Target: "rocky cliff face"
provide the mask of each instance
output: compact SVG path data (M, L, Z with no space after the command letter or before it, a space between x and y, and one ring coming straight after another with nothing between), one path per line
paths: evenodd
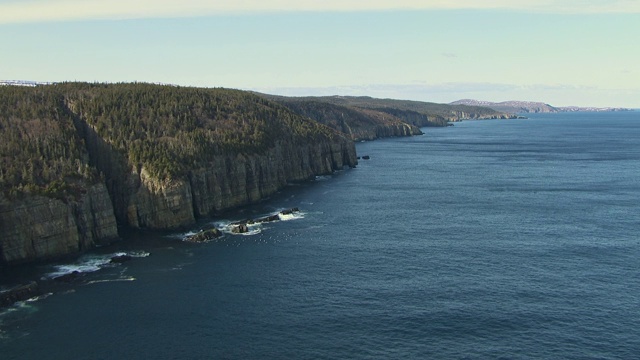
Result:
M159 229L175 228L193 224L198 217L212 215L236 207L257 202L283 188L288 182L306 180L318 175L329 174L346 166L354 167L357 163L355 149L352 143L346 141L303 144L296 144L281 142L265 153L251 155L239 154L216 157L207 167L193 170L184 178L167 181L157 181L146 174L144 168L138 173L134 171L131 176L140 180L127 182L135 185L127 188L132 193L119 196L128 199L128 203L119 205L127 207L116 211L121 213L126 210L126 224L132 227Z
M97 244L105 244L118 238L117 227L110 199L105 186L101 183L90 187L84 195L77 201L65 203L61 200L40 196L35 196L20 200L0 199L0 224L1 234L0 238L1 262L5 264L14 264L31 261L51 259L80 252Z
M187 177L161 181L150 176L144 168L132 169L126 174L120 173L119 155L102 152L101 169L109 171L107 182L111 184L111 195L104 184L93 185L77 202L66 203L61 200L40 196L29 197L20 201L9 201L5 199L0 202L0 248L1 262L9 265L33 261L52 259L81 252L96 245L106 244L118 238L116 214L121 214L120 224L134 228L167 229L187 226L194 223L198 217L212 215L239 206L257 202L283 188L288 182L306 180L318 175L329 174L346 166L353 167L357 164L355 149L351 141L343 141L300 144L281 142L263 154L247 155L241 154L218 156L209 166L191 171Z
M30 96L23 110L12 113L8 110L0 112L0 127L12 129L13 133L0 133L12 142L12 146L0 147L0 159L6 161L21 153L27 165L0 170L0 266L52 259L81 252L96 245L106 244L118 238L118 226L146 229L169 229L190 226L199 217L213 215L235 207L257 202L283 188L289 182L305 180L357 164L354 142L345 136L327 127L295 114L283 107L247 93L233 90L183 89L150 85L65 84L35 89L0 99L2 109L10 109L13 103ZM412 128L405 124L377 130L380 135L411 134ZM47 166L48 179L37 177L37 165L30 161L36 158ZM47 122L33 123L32 117L43 117ZM33 103L39 106L37 113L31 111Z
M471 112L460 111L456 111L449 117L448 121L454 122L473 119L476 120L499 119L514 119L518 117L512 114L500 113L488 115L484 114L479 114Z
M344 106L318 101L307 101L293 98L269 97L279 102L294 112L330 127L348 136L354 141L371 140L387 137L422 135L420 129L414 123L406 122L403 116L409 113L400 111L395 112L390 109L372 109ZM428 117L424 116L425 123ZM410 115L421 115L416 113Z

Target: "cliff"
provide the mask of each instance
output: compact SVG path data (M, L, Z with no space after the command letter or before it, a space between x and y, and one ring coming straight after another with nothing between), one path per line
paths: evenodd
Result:
M214 215L235 207L257 202L283 188L290 182L310 179L318 175L331 173L346 166L356 166L356 156L353 144L348 142L336 143L294 144L282 142L262 154L245 155L241 154L216 156L206 167L191 170L185 177L166 180L153 179L143 167L139 172L132 171L126 183L130 185L126 191L127 202L118 204L117 213L122 214L122 222L134 228L166 229L191 225L198 217Z
M496 102L482 101L470 99L463 99L451 103L451 105L484 106L500 111L513 114L522 113L547 113L570 112L601 112L624 111L631 111L633 109L616 107L585 107L571 106L563 107L553 106L542 102L522 101L512 101Z
M328 125L353 137L361 136L365 139L371 139L380 137L416 135L420 127L437 126L447 126L448 122L458 121L468 119L500 119L515 118L515 116L498 111L485 106L478 106L434 103L418 101L387 99L380 99L363 96L288 97L262 94L258 94L264 98L281 103L297 113ZM354 135L353 128L360 129Z
M351 140L337 131L296 114L282 106L242 91L219 89L202 89L142 84L99 84L67 83L28 88L0 87L0 126L3 130L0 147L0 265L45 260L76 253L118 239L117 226L153 229L167 229L187 226L194 223L198 217L212 215L234 207L256 202L284 187L289 182L303 180L357 164L355 146Z
M396 113L378 110L338 105L318 100L305 100L305 98L290 98L266 95L261 95L282 104L294 112L328 126L345 134L355 141L370 140L387 137L422 135L419 127L402 119L403 113L395 108Z
M14 264L31 261L52 259L79 253L96 245L108 243L118 238L117 227L110 200L106 188L102 183L90 187L87 192L76 201L68 202L43 196L28 196L23 199L10 201L1 195L0 202L0 254L2 262L6 264Z

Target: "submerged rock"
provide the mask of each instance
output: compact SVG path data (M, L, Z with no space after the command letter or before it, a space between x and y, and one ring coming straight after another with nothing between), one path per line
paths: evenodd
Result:
M78 281L84 274L84 273L77 271L73 271L73 272L58 276L53 278L55 281L68 283Z
M39 289L38 285L34 280L30 283L25 285L21 285L5 291L0 292L0 307L6 307L11 305L19 301L23 301L38 295L39 293Z
M110 263L123 263L131 260L132 258L132 256L125 254L121 255L119 255L115 256L110 259Z
M260 223L277 221L280 220L278 214L274 214L276 215L271 215L266 217L260 218L255 220L255 223Z

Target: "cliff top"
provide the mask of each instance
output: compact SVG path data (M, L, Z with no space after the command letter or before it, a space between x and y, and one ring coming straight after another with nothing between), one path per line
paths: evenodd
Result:
M210 89L134 83L129 84L58 83L33 87L13 86L0 86L0 190L7 196L15 196L19 193L37 193L62 198L70 196L75 185L95 181L99 175L89 162L82 131L90 131L128 159L129 164L145 168L152 176L162 179L183 175L190 169L204 166L214 155L233 153L258 153L273 146L278 141L311 142L345 137L337 131L296 114L283 106L245 91L225 89Z

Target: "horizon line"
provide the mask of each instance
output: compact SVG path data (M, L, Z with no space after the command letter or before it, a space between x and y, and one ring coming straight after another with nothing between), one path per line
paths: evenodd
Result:
M112 85L123 84L148 84L153 85L208 89L225 89L236 90L275 96L292 97L367 97L382 100L390 100L411 101L433 103L447 105L466 105L464 104L453 104L454 102L468 100L491 103L491 105L498 105L505 102L520 102L541 103L556 108L573 108L616 109L622 109L634 111L640 111L640 106L636 107L622 106L603 106L581 105L552 105L553 102L529 100L515 100L517 99L495 101L474 99L472 98L462 98L447 102L441 102L425 100L418 100L407 97L393 97L385 96L381 97L370 94L362 93L358 95L334 93L330 95L309 94L301 95L283 95L281 91L277 91L277 88L265 89L267 88L249 88L218 86L207 86L185 85L160 82L138 81L85 81L81 80L47 81L18 80L0 79L0 86L23 86L30 87L43 86L67 83L112 84ZM476 105L479 106L490 107L490 105ZM275 92L269 90L276 90Z
M400 11L417 10L422 11L485 10L523 12L542 14L640 14L640 2L625 0L612 0L604 4L596 1L586 5L584 0L567 0L560 4L556 0L490 0L479 2L475 0L461 0L454 3L444 0L371 0L364 2L357 0L325 0L321 2L314 0L246 0L241 2L227 3L212 2L205 0L140 0L136 1L124 0L32 0L30 1L14 1L0 5L0 24L12 24L42 22L61 22L91 20L121 20L163 18L190 18L210 16L252 14L313 13L329 12L334 13Z

